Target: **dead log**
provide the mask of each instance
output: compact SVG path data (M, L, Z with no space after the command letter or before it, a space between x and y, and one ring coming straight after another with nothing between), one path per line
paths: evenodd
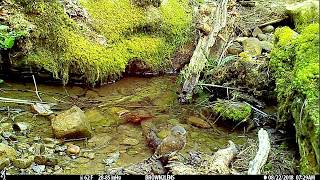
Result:
M215 41L219 38L219 32L226 27L227 23L227 17L228 13L227 8L228 0L222 0L218 5L215 1L211 0L207 2L207 6L211 6L210 11L206 10L205 13L201 13L201 7L200 10L201 22L202 26L199 27L200 33L200 37L198 43L194 52L192 56L189 64L181 73L185 79L179 99L179 103L187 103L192 96L195 88L198 82L201 73L205 67L212 48L215 44L219 44ZM218 47L219 50L222 47ZM221 44L217 46L222 46ZM221 55L219 53L218 57ZM221 52L214 50L217 52ZM204 28L209 27L211 28Z
M271 147L270 146L270 140L267 131L262 128L261 128L258 133L259 144L259 148L257 153L255 157L252 161L249 162L249 166L248 173L250 175L255 175L260 174L262 168L266 162L268 157L269 152Z

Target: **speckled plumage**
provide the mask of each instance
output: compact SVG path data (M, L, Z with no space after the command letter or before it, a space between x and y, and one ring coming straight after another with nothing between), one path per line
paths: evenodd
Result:
M183 149L186 144L186 131L183 127L179 126L174 126L171 130L171 134L165 138L163 140L159 146L157 148L154 155L157 157L165 157L170 156Z

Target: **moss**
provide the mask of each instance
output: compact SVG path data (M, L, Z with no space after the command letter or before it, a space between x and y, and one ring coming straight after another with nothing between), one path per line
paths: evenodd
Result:
M163 25L155 32L151 32L139 31L139 27L148 26L149 21L146 9L134 5L128 0L120 0L116 2L107 0L94 1L96 0L81 1L82 5L88 10L91 20L80 24L68 17L64 10L63 6L58 0L47 2L43 0L32 1L28 0L17 0L16 2L24 8L24 12L27 16L28 20L34 24L36 28L32 34L33 44L33 48L25 59L24 63L37 66L45 69L53 73L54 77L62 79L67 84L70 74L74 74L80 77L88 83L93 84L110 78L115 79L119 77L124 71L130 59L140 59L146 62L149 67L153 70L159 70L169 65L169 58L178 47L187 41L191 37L186 35L190 30L191 17L185 8L189 7L186 0L182 1L175 0L169 2L159 10L163 19ZM89 37L88 31L93 31L98 33L107 39L107 45L103 45L93 38Z
M301 32L304 28L310 24L315 23L317 23L319 20L319 3L318 1L310 0L306 0L308 1L299 2L294 4L287 7L288 11L288 13L292 16L295 26L296 30L299 32Z
M250 117L252 110L250 106L246 104L237 102L236 103L231 101L225 100L218 100L218 101L214 106L214 107L213 111L218 114L222 117L222 119L232 120L238 122L242 121Z
M293 122L295 125L296 133L301 159L300 163L301 173L308 174L313 174L319 171L320 158L319 147L319 99L319 61L319 51L318 47L319 43L319 24L311 24L303 29L301 34L293 36L289 34L294 34L288 27L277 29L275 35L279 40L271 54L271 60L270 64L276 78L276 89L279 106L278 115L278 124L288 126Z

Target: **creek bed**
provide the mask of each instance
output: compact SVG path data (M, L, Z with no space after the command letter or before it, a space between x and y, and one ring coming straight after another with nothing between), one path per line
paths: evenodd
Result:
M187 144L180 154L185 155L190 151L200 151L204 153L212 154L219 149L227 146L230 139L236 144L240 145L244 144L248 138L256 138L255 132L245 134L241 131L231 131L216 125L207 129L195 127L187 123L187 119L192 116L201 118L198 114L198 108L193 105L180 105L177 100L177 96L176 92L177 88L176 77L167 76L149 78L131 77L125 78L115 83L99 87L95 89L78 86L68 86L64 88L60 86L40 84L38 87L42 101L58 103L55 112L69 108L73 105L76 105L83 108L93 130L92 138L86 140L65 142L64 144L72 143L81 147L81 154L93 154L94 157L89 158L81 155L79 157L73 158L65 154L60 155L56 154L59 168L47 167L43 174L97 174L104 173L107 168L125 166L143 161L152 155L152 151L147 145L141 124L129 123L118 115L123 111L138 112L141 114L146 114L149 118L145 120L157 127L157 132L160 138L164 138L169 133L170 127L176 124L181 124L187 131ZM54 138L49 117L39 116L31 113L29 106L25 105L2 103L2 107L17 108L23 110L14 119L15 122L25 121L31 125L30 132L27 136L19 136L17 144L24 143L32 145L37 137L44 138ZM12 83L8 82L0 87L4 89L0 93L2 97L21 99L25 99L37 101L38 99L34 92L23 92L18 90L34 90L34 86L32 83L22 84ZM106 166L103 161L111 154L119 151L120 157L110 166ZM10 167L7 173L16 174L24 173L31 174L35 173L29 168L22 170L14 167ZM5 119L9 113L5 111L1 111L1 118ZM12 119L8 118L5 122L12 123ZM16 91L8 91L8 89L16 89ZM92 102L86 104L85 101ZM77 101L73 101L76 97Z

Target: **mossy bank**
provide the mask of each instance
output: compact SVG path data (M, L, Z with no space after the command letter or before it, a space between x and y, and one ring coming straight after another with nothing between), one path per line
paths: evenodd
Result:
M276 79L276 89L279 106L278 115L278 126L290 126L294 125L296 132L296 137L301 158L300 165L301 174L312 174L319 173L320 162L319 143L319 134L320 130L319 123L319 40L319 24L310 20L311 19L318 19L319 9L312 9L317 12L306 13L304 17L298 16L294 19L297 25L296 29L300 34L296 32L288 27L277 28L275 33L276 41L276 45L271 54L271 66L274 71ZM302 25L300 19L310 19L303 21L306 23ZM315 16L310 16L311 13Z
M35 1L25 0L15 0L7 5L14 16L20 16L19 20L14 22L9 19L5 24L16 30L14 26L22 21L27 22L32 28L25 41L23 47L24 51L24 56L16 59L16 64L25 65L42 68L52 73L55 78L62 79L64 83L67 83L71 74L75 74L83 79L87 83L92 84L118 78L125 70L130 60L135 59L141 60L152 70L162 70L170 64L169 59L179 47L190 40L192 15L191 14L191 8L186 0L181 1L177 0L168 1L158 6L153 6L152 3L146 6L127 0L119 0L115 1L107 0L88 0L60 1L56 0L50 1L39 0Z

